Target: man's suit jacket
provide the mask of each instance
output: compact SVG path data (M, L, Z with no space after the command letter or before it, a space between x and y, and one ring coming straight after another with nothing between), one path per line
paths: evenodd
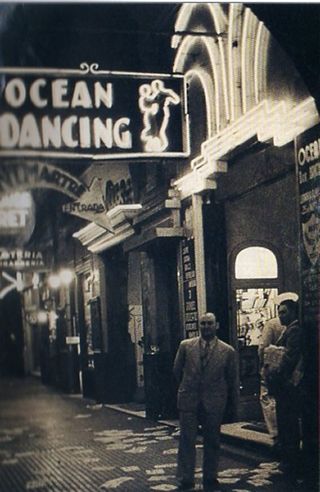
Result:
M258 352L260 367L260 372L262 380L266 379L265 378L264 361L264 349L271 345L275 345L280 337L284 329L280 322L279 318L272 318L265 323L259 343Z
M196 411L200 402L207 412L215 413L218 419L222 420L227 402L231 405L233 416L236 412L238 399L238 381L236 367L236 352L231 346L216 338L210 353L207 364L203 370L201 367L200 350L200 337L181 341L174 363L174 374L179 384L177 404L180 411Z
M296 320L286 327L281 336L278 340L276 344L278 346L282 346L286 348L286 352L279 368L278 374L282 381L288 382L291 377L293 372L299 361L302 356L302 331L298 321Z

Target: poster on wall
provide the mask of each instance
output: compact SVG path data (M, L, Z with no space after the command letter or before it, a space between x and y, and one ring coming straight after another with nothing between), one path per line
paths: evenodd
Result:
M198 317L197 294L194 246L194 238L189 238L182 241L182 272L183 284L184 306L184 314L186 338L191 338L198 335Z
M297 137L296 142L296 160L299 190L300 233L301 239L301 257L302 305L303 321L306 326L311 326L316 328L319 322L319 295L320 273L319 265L320 249L320 125L318 124Z

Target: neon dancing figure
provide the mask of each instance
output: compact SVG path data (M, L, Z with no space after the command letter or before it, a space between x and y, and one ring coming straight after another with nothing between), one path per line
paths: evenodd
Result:
M144 84L139 87L139 107L143 117L144 128L141 133L141 139L144 144L145 150L149 152L160 152L165 150L168 146L168 140L166 132L170 116L170 111L169 106L172 104L176 105L180 102L180 98L173 90L165 88L163 82L159 80L155 80L148 84Z

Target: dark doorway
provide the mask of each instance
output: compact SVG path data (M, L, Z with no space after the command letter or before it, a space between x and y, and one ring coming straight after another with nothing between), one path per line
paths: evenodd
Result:
M0 302L0 375L5 376L24 376L23 346L23 333L21 311L21 303L20 294L16 291L10 291Z
M167 418L176 417L176 387L172 370L174 357L180 340L180 326L178 289L177 278L177 243L168 241L155 242L144 255L141 266L145 348L144 360L146 404L146 414L151 418Z
M103 257L105 262L106 286L107 324L108 349L107 366L105 375L101 374L106 394L107 401L112 402L128 402L133 400L134 395L136 388L136 370L134 346L128 331L129 325L128 296L128 256L124 254L121 246L113 248L105 253Z

